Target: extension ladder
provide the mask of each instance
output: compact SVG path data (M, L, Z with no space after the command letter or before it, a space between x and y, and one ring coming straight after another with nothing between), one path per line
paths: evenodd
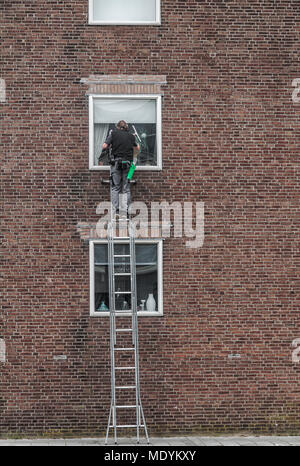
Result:
M140 443L140 431L142 427L148 444L149 439L140 396L139 369L138 333L137 310L136 279L135 240L135 227L129 219L120 219L118 224L117 220L112 220L108 227L108 257L110 324L111 383L111 402L105 442L107 445L110 429L113 429L114 443L118 443L117 431L121 428L136 428L136 435L137 443ZM115 359L130 355L132 359L130 365L119 362ZM126 419L130 417L130 423L119 422L121 409L123 417L126 412ZM128 400L131 394L133 400L125 404L118 402L119 398ZM119 383L118 378L126 373L126 383ZM122 232L120 236L116 236L117 225ZM120 297L124 298L125 306L120 306ZM121 282L125 288L125 282L129 289L120 289ZM125 337L126 343L122 342Z

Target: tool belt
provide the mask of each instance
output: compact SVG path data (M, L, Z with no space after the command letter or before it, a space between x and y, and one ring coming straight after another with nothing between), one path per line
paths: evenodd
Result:
M127 169L130 167L131 163L131 162L127 160L125 161L119 158L118 158L111 160L110 163L113 166L118 170Z

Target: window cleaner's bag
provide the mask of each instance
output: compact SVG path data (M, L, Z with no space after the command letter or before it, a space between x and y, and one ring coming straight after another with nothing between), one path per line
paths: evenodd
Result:
M132 162L131 163L130 168L128 172L127 179L130 180L132 179L134 172L136 168L136 163Z

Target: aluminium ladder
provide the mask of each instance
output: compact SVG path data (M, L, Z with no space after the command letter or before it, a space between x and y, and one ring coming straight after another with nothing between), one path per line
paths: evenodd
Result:
M110 429L113 429L114 443L118 444L117 429L122 428L136 428L137 444L140 440L140 429L143 428L148 445L149 440L146 423L143 411L140 394L139 373L138 331L137 312L136 277L135 242L135 232L133 223L127 219L119 220L119 233L121 229L123 223L123 235L126 231L126 236L116 236L117 222L114 218L108 226L108 257L110 324L111 382L111 402L105 442L107 445ZM130 365L119 365L116 361L117 356L131 354L135 362ZM132 298L128 301L130 309L120 309L118 302L120 296ZM123 278L131 289L116 290L116 281ZM119 413L122 409L122 415L135 419L132 423L119 423ZM134 401L129 404L119 403L118 398L124 396L128 398L131 392ZM120 383L116 380L120 374L126 374L128 379L133 378L132 382ZM129 320L125 328L120 324L121 318ZM127 341L125 345L120 342L127 333ZM128 335L131 335L130 344L128 344ZM127 240L120 243L119 240ZM122 251L116 251L118 247Z

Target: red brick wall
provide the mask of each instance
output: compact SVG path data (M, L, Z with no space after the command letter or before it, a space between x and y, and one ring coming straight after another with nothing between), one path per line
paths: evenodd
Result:
M300 365L292 361L292 341L300 336L299 289L299 105L292 101L292 79L299 77L299 4L297 0L224 1L162 0L162 26L88 26L88 1L37 2L32 0L3 0L1 77L6 81L7 101L2 104L1 167L2 227L0 335L6 342L6 364L0 362L0 434L104 434L110 402L109 320L89 317L89 260L87 243L82 241L75 227L80 222L97 222L96 207L100 200L108 200L108 188L100 184L101 173L88 171L88 111L86 89L79 81L93 74L166 75L163 104L163 172L137 173L138 184L133 189L134 200L203 201L205 205L205 239L202 249L186 249L184 239L167 239L164 244L164 317L140 318L140 347L142 400L150 434L161 431L236 431L299 432L299 395ZM54 359L63 354L67 359Z

